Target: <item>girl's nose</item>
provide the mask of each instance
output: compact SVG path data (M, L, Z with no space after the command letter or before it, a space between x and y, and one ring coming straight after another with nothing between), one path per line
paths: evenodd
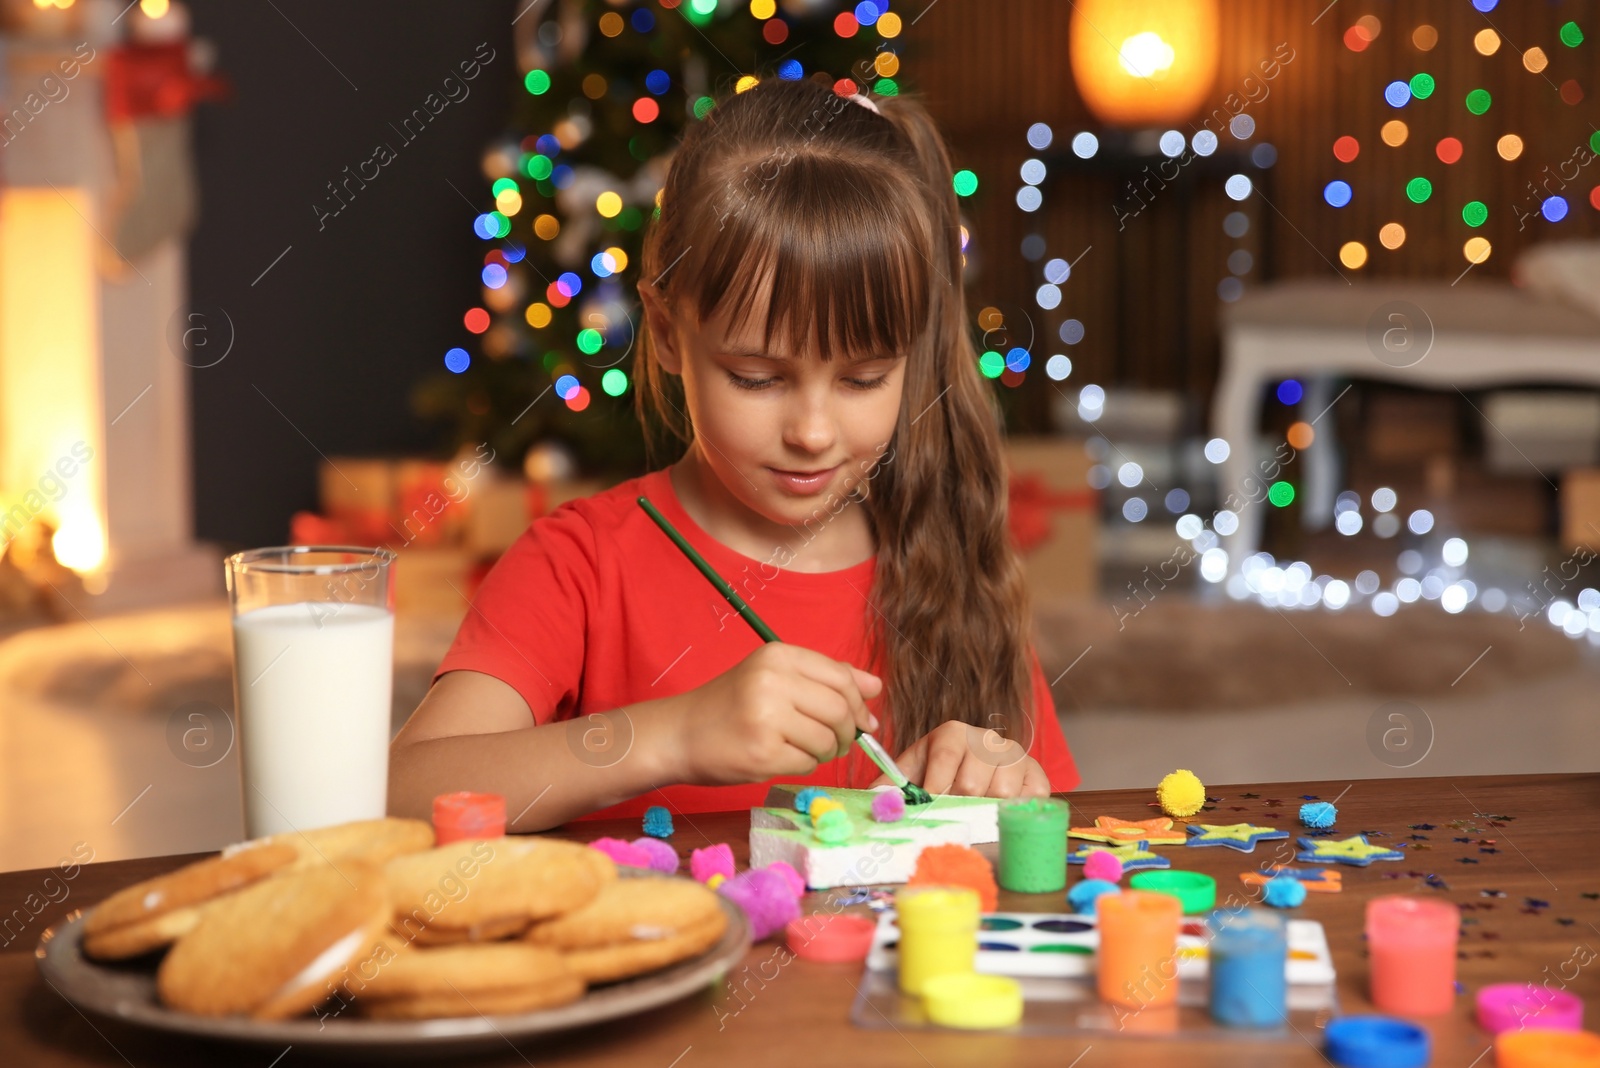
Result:
M823 453L833 445L835 438L835 422L826 397L810 395L802 391L796 398L793 406L786 415L784 434L785 443L809 453Z

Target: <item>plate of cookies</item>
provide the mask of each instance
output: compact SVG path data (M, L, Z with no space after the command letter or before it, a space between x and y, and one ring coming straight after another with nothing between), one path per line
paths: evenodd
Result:
M387 818L254 839L172 872L122 889L85 913L75 913L46 932L36 952L43 977L76 1007L131 1024L197 1037L368 1053L468 1052L504 1045L504 1040L581 1026L639 1013L703 990L738 962L752 943L748 920L736 905L691 879L624 867L585 845L533 835L461 840L437 847L426 822Z

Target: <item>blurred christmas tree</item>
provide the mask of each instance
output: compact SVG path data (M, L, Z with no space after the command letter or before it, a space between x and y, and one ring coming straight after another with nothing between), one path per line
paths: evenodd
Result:
M633 360L639 316L635 269L645 225L654 212L670 154L686 125L706 118L715 94L754 83L758 77L819 78L842 92L898 93L900 19L886 0L839 3L834 0L657 0L562 0L530 6L515 24L524 89L507 136L487 150L483 163L488 199L473 228L489 247L482 261L482 304L465 312L462 344L444 355L445 371L418 386L414 399L419 415L449 421L453 448L488 442L505 461L517 463L535 441L564 441L586 474L622 477L644 470L643 437L633 413Z

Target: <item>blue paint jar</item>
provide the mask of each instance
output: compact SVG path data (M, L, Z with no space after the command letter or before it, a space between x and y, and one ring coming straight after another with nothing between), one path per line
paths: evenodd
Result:
M1226 1027L1271 1028L1282 1026L1286 1020L1287 979L1286 974L1287 947L1285 922L1281 916L1263 909L1215 910L1209 917L1209 1004L1212 1020Z

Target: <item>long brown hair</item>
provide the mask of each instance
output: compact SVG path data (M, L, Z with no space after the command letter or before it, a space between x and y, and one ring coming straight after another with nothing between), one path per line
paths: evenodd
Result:
M726 302L734 325L747 316L767 277L773 281L764 330L768 344L780 330L794 353L806 352L814 330L823 358L887 352L905 354L904 387L897 427L861 501L876 541L875 577L867 630L885 684L884 703L895 744L902 748L948 719L996 729L1025 746L1032 744L1032 701L1027 598L1021 564L1007 531L1007 483L998 405L981 374L964 304L958 211L948 151L924 105L909 96L874 97L879 113L837 95L829 84L769 78L725 98L688 131L673 157L642 251L641 276L676 314L691 313L704 323ZM661 370L648 332L642 337L637 409L648 434L692 441L678 378Z

